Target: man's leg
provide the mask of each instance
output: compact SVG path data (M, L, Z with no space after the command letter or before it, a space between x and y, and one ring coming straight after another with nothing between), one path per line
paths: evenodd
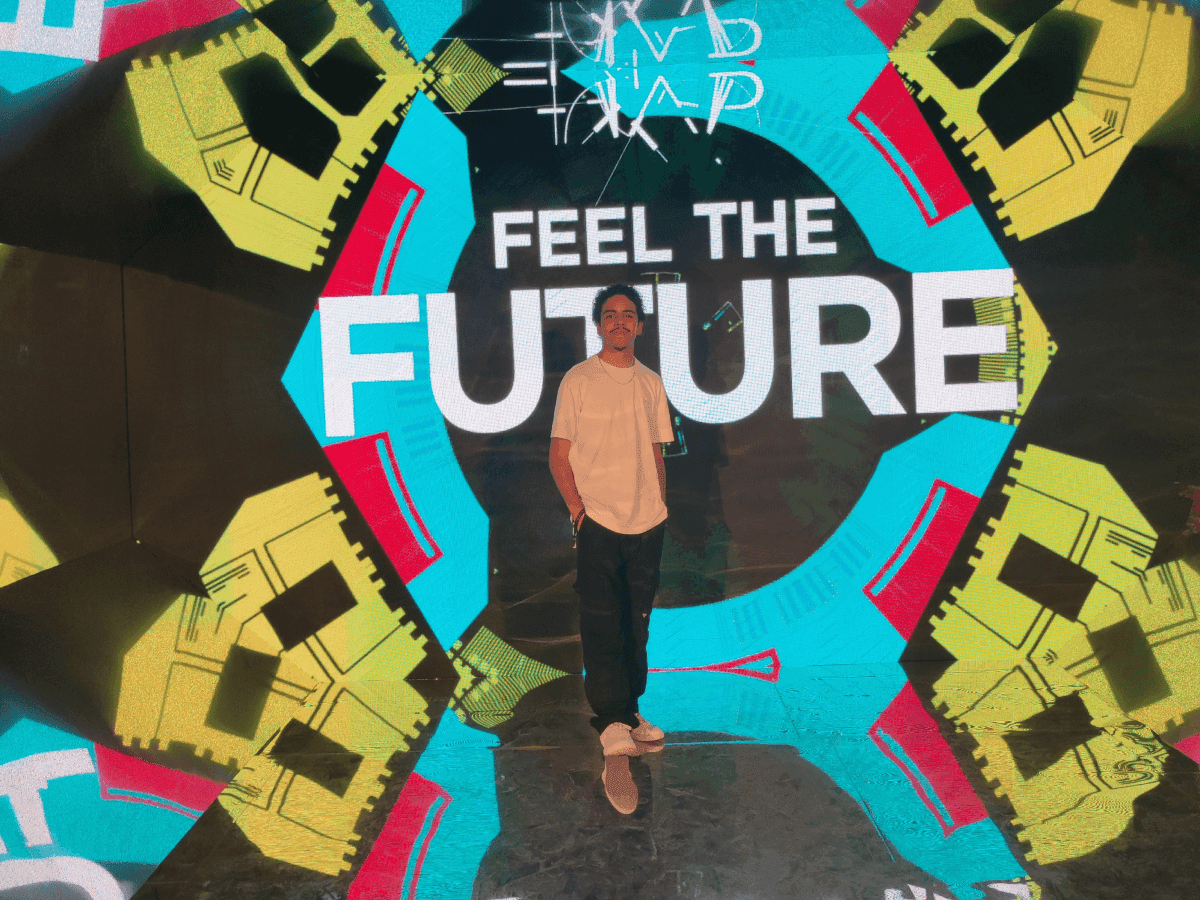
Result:
M629 701L626 712L631 717L639 711L638 700L646 688L648 666L647 649L649 620L654 598L658 588L665 524L660 524L646 533L629 538L626 572L630 599L628 622L629 639L625 646L625 663L630 686Z
M630 700L630 683L625 651L625 634L622 628L622 611L629 603L620 543L622 537L585 517L578 535L577 574L575 588L580 597L580 633L585 666L584 692L595 714L590 724L601 734L611 723L621 721L633 728L639 723L627 710Z

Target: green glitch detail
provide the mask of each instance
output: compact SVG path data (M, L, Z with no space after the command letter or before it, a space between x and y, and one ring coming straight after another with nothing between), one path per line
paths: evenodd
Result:
M460 674L459 689L463 688L467 676L478 672L483 676L460 696L456 690L456 713L460 709L476 723L486 729L497 727L510 719L519 700L532 690L567 673L532 659L502 640L486 627L482 627L463 648L458 642L451 651L451 658Z

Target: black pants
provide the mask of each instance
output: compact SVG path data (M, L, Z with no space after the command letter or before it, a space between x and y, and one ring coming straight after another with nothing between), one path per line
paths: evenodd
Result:
M595 715L590 722L599 733L615 721L637 727L638 698L645 692L648 665L647 660L648 622L658 584L665 523L637 536L613 532L585 517L578 534L577 577L574 588L580 596L580 630L585 668L584 691Z

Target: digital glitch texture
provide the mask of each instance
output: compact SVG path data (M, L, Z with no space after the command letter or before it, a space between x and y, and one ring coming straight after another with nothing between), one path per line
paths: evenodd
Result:
M0 675L0 899L212 900L239 897L369 900L642 897L981 900L1195 896L1200 814L1200 435L1194 353L1200 342L1200 72L1196 7L1153 0L121 0L9 0L0 16ZM642 708L667 734L664 752L630 762L642 800L631 817L609 807L586 702L570 524L546 463L555 398L565 372L601 347L590 318L597 289L635 284L647 306L637 357L662 376L676 432L663 448L669 511Z

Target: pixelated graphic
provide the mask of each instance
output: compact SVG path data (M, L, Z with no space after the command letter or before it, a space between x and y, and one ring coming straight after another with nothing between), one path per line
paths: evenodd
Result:
M875 577L862 590L903 637L910 637L936 584L978 503L978 497L939 480L935 482L912 527Z
M402 109L433 77L408 54L392 31L381 31L355 0L335 0L328 8L333 21L320 28L280 13L280 2L250 6L256 21L206 42L203 52L189 58L134 60L128 79L146 149L195 192L236 245L303 270L320 264L336 223L330 216L337 198L347 196L366 160L378 149L372 138L384 124L396 125Z
M529 691L567 674L530 658L508 645L484 626L463 646L459 641L452 647L450 656L461 676L452 705L461 718L471 720L489 730L510 718L518 700Z
M945 740L938 735L932 718L924 709L911 685L907 685L886 708L868 732L880 750L905 773L914 790L948 835L956 830L984 819L987 814L956 762Z
M402 245L409 224L424 195L424 190L385 164L378 176L359 218L350 234L325 288L325 296L350 296L387 293L397 253Z
M0 887L6 890L41 889L54 882L73 885L99 897L126 897L184 834L224 787L221 783L140 760L39 721L35 712L5 700L5 726L0 733L0 789L12 810L15 828L6 826L0 852ZM126 839L136 833L138 841Z
M1146 636L1148 632L1164 643L1163 660L1189 659L1195 572L1185 563L1176 562L1146 570L1154 542L1153 530L1111 476L1100 466L1032 445L1016 454L1015 483L1003 488L1009 499L1002 517L992 522L993 532L979 538L980 557L965 588L953 591L954 603L944 605L933 629L938 641L961 658L980 655L979 648L987 645L986 658L1050 663L1078 676L1095 673L1090 687L1102 701L1129 713L1165 700L1171 693L1163 669ZM1173 716L1150 713L1145 723L1164 731ZM1179 697L1169 706L1177 716L1193 703Z
M521 4L499 0L0 0L0 569L0 893L12 900L216 900L223 897L364 900L758 896L950 900L1192 896L1200 825L1200 554L1195 371L1200 234L1193 226L1200 139L1194 5L1125 0L590 0ZM576 537L549 441L564 378L604 346L593 316L596 293L613 284L641 300L634 359L662 381L670 429L650 434L652 471L612 471L613 489L665 482L662 554L648 623L646 690L623 709L661 728L632 732L619 760L603 755ZM609 624L633 632L632 611Z
M415 896L429 842L436 836L441 819L453 798L436 784L414 772L407 780L400 798L389 814L387 823L347 893L348 900L373 900L386 897Z
M1022 787L1012 785L1010 797L1034 844L1035 858L1051 861L1081 855L1119 832L1115 822L1106 821L1104 836L1091 835L1073 818L1039 831L1033 827L1081 804L1097 803L1110 812L1153 786L1163 758L1155 733L1172 742L1190 737L1196 700L1188 686L1195 663L1195 569L1184 561L1146 568L1154 544L1153 530L1103 467L1032 445L1017 453L1005 512L979 540L980 555L969 582L934 619L934 636L960 658L1008 659L1014 667L994 689L976 674L978 696L1011 697L1006 717L1019 722L1036 715L1059 723L1054 728L1082 735L1043 759L1025 760L1018 735L1004 737L1023 782L1059 763L1070 749L1075 761L1128 758L1133 775L1113 783L1085 767L1077 776L1049 775L1029 795L1029 812L1022 804ZM942 700L954 721L968 723L965 699ZM980 753L995 767L1001 757L981 743ZM1040 742L1034 741L1029 753L1044 753ZM1118 791L1107 799L1095 791ZM1086 742L1087 754L1074 751Z
M968 206L970 199L945 158L940 152L930 130L916 108L896 71L888 65L882 72L851 113L849 119L887 160L920 210L928 225L932 225Z
M1009 816L1029 859L1045 865L1081 856L1116 838L1126 829L1134 814L1134 800L1159 784L1167 751L1150 729L1104 704L1088 691L1071 692L1071 686L1058 685L1059 694L1050 694L1042 682L1045 671L1027 663L1006 672L972 673L968 664L953 666L936 684L935 700L943 714L970 732L977 745L974 753L982 773L998 796L1014 811ZM1053 740L1031 736L1048 727Z
M0 587L56 565L58 561L43 541L20 514L8 498L0 497L0 534L5 538L0 559Z
M247 500L218 544L203 573L207 597L181 597L127 655L115 728L127 745L169 749L176 743L238 771L219 802L232 812L245 834L268 855L331 874L343 871L357 817L378 798L392 752L403 751L427 721L425 699L404 680L424 656L422 643L380 597L375 565L345 539L330 482L314 474ZM328 761L315 770L308 766L314 753Z
M949 128L974 168L984 170L996 188L990 197L1007 233L1022 240L1095 208L1131 149L1184 94L1193 33L1189 13L1180 5L1123 4L1112 0L1066 0L1031 21L1019 13L990 17L971 4L947 0L928 15L919 12L892 49L891 60L922 98L936 101L945 114L943 125Z

